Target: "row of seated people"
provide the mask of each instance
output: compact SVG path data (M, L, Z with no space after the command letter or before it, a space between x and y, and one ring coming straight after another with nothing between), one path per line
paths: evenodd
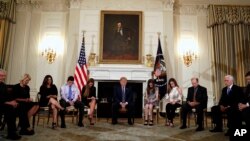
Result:
M82 127L84 104L90 107L90 113L89 118L91 124L95 124L92 121L94 108L96 103L96 90L94 86L94 80L90 78L86 85L82 90L82 94L80 95L74 83L74 79L72 76L68 77L67 83L61 87L61 99L59 104L57 101L57 94L58 94L56 86L53 83L53 78L48 74L44 79L43 83L40 89L41 99L39 105L44 106L50 105L53 110L53 119L52 128L55 128L58 110L61 117L61 127L66 128L64 116L68 106L75 106L79 112L79 121L78 126ZM206 88L199 85L198 78L191 78L192 87L188 88L187 101L186 103L182 105L182 92L175 79L171 78L168 83L168 92L166 95L167 106L166 104L166 126L174 126L173 120L175 115L175 111L177 107L182 107L181 113L182 123L181 129L186 129L186 119L188 112L195 108L197 113L197 121L198 127L195 131L201 131L204 129L202 123L204 114L203 109L205 109L207 105L207 92ZM238 128L242 119L237 112L242 111L241 113L244 113L244 117L249 117L249 98L244 97L243 93L239 87L233 84L233 77L228 74L225 78L225 83L226 87L222 89L222 95L219 104L219 108L215 108L216 106L212 108L212 116L213 122L217 125L214 130L210 130L213 132L221 131L221 117L219 113L225 112L228 113L228 131ZM14 110L17 107L24 111L20 116L20 120L21 134L34 134L34 131L30 128L28 119L35 114L38 109L38 103L32 102L32 99L30 99L28 83L31 79L29 75L25 74L23 79L14 88L14 97L9 97L5 95L6 91L5 85L3 82L6 76L5 72L1 69L1 94L0 92L1 100L1 105L9 107L10 104ZM131 89L126 86L127 82L127 78L123 77L120 80L120 85L114 88L112 111L112 124L117 124L117 117L119 109L128 111L128 123L132 125L131 117L132 117L134 107L133 100L133 93ZM145 119L144 124L153 125L152 112L152 108L155 106L158 99L158 90L154 84L154 80L148 80L148 84L145 96ZM9 134L8 137L19 137L11 130L14 126L7 121ZM247 89L245 93L249 96L250 72L245 76L249 79ZM9 110L5 111L6 118L8 119ZM26 106L18 106L21 105L26 102ZM246 120L247 125L249 128L249 121ZM238 121L233 123L234 120ZM79 95L81 100L79 100Z
M221 132L223 131L222 116L225 112L227 120L227 125L228 129L226 133L225 132L225 136L230 136L230 140L231 140L235 139L233 137L236 131L242 128L245 128L249 133L250 129L250 109L249 105L250 101L250 71L246 73L245 78L247 83L246 87L243 88L238 86L234 84L234 80L233 76L229 75L225 76L224 81L226 87L223 88L222 91L221 97L219 102L218 105L212 107L211 110L212 120L215 125L214 129L210 130L210 132ZM243 127L242 122L244 121L245 123L245 127Z
M182 124L181 129L187 128L186 124L186 120L188 112L195 108L197 113L197 120L198 128L195 130L199 131L203 130L202 124L203 116L203 111L207 106L207 92L206 88L201 86L198 82L198 78L193 78L191 79L192 87L188 88L187 100L186 104L182 105L182 101L183 97L181 88L179 87L177 82L174 78L170 78L168 82L167 91L167 93L164 100L166 101L166 121L165 125L167 126L174 127L174 125L173 120L175 116L175 112L178 107L182 107L182 111L181 115L182 119ZM153 79L149 79L147 87L146 92L144 99L145 99L144 118L144 125L148 125L152 126L153 124L153 116L152 118L153 112L153 107L155 107L158 101L159 94L159 90L155 87L155 83Z
M8 134L7 138L10 139L17 140L21 138L22 137L18 135L33 135L34 134L34 130L30 127L29 119L34 115L35 115L39 107L37 102L32 102L32 100L29 95L30 89L27 85L31 79L29 75L27 74L26 73L19 83L13 86L13 92L12 94L8 94L7 86L4 82L6 76L6 72L4 70L0 70L0 101L1 113L4 113L4 120L6 121L8 128ZM19 134L16 134L16 116L20 117L19 118L19 127L21 128Z
M78 126L83 127L83 122L84 104L90 107L89 118L91 126L94 124L92 119L93 117L93 113L96 102L96 90L94 86L93 87L94 81L93 79L89 79L86 86L82 90L82 94L80 95L78 90L74 83L74 77L72 76L68 77L66 84L62 86L60 90L61 94L60 104L57 100L58 91L56 87L53 83L53 79L50 75L46 75L40 88L40 92L41 97L39 102L35 102L30 96L30 89L28 84L31 79L30 74L25 74L21 80L18 84L14 85L12 89L13 93L11 94L8 93L7 86L4 82L6 76L6 72L0 68L0 107L1 122L2 114L4 114L4 121L7 123L8 131L7 139L17 140L21 139L21 135L33 135L35 132L30 126L29 122L31 117L35 115L38 111L39 107L50 106L53 112L53 117L52 128L56 127L57 116L58 110L61 118L61 127L66 129L65 120L65 115L68 106L73 106L78 109L79 113L79 121ZM19 125L20 129L19 136L16 132L16 116L20 117L19 118Z
M220 100L218 105L213 106L211 109L211 115L212 121L215 125L215 129L209 130L212 132L222 132L222 114L225 113L227 114L228 125L228 131L224 134L227 136L231 135L232 136L236 129L242 128L242 121L245 121L246 127L250 132L250 110L249 106L250 100L250 71L245 76L247 81L247 85L244 90L240 87L234 84L234 80L233 76L229 75L225 76L224 80L226 87L223 88ZM198 127L195 131L200 131L204 130L203 124L204 111L207 107L207 103L208 97L206 88L198 84L198 78L191 78L192 87L188 88L186 103L182 104L182 91L174 78L170 78L168 83L167 94L165 95L166 107L166 121L165 125L172 127L174 126L173 120L175 115L176 108L181 107L181 114L182 124L180 129L184 129L187 128L186 124L186 120L188 112L195 108L197 115L197 121ZM154 85L154 80L150 79L147 86L145 97L144 119L144 125L153 125L153 120L152 116L153 108L156 104L158 99L158 89Z
M67 80L67 83L61 87L60 91L61 95L61 98L58 103L57 99L58 91L56 87L53 83L53 79L51 75L46 75L44 79L43 84L40 88L40 94L41 96L39 104L42 107L50 106L53 112L53 116L52 129L56 128L57 124L57 119L58 111L61 118L61 128L66 128L65 119L65 113L67 113L68 109L66 109L70 106L74 106L77 110L78 108L79 116L78 127L83 127L84 126L83 122L84 106L88 106L90 109L89 115L90 125L94 125L93 118L94 109L96 104L96 89L94 86L94 79L90 78L87 82L87 85L82 88L82 94L80 95L78 89L74 83L74 78L73 76L69 76Z

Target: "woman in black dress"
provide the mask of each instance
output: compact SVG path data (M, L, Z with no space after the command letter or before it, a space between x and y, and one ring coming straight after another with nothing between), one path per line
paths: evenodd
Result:
M96 89L94 85L94 80L95 79L91 78L87 81L87 85L83 87L82 92L82 102L87 106L90 108L89 114L88 117L89 115L90 124L93 125L94 125L94 123L92 119L93 119L93 114L95 109L96 103Z
M30 128L29 120L32 116L36 114L39 108L39 106L37 102L33 102L33 100L34 99L30 98L30 88L28 85L28 84L31 79L30 75L28 74L24 74L23 79L18 84L14 85L13 90L16 101L19 103L19 113L20 125L21 129L19 134L22 135L33 135L34 133L33 129Z
M53 79L51 75L46 75L43 81L43 83L40 88L40 93L41 97L39 103L40 106L42 107L51 106L51 108L53 112L53 117L52 128L54 129L56 126L57 118L57 114L59 109L61 110L65 109L58 103L57 98L58 92L57 88L53 83Z

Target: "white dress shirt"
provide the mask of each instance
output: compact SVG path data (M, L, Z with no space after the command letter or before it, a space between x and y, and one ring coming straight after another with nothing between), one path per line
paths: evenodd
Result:
M66 102L71 101L69 98L68 100L69 93L68 95L69 89L69 85L66 84L62 86L60 90L61 96L61 98L65 100ZM75 102L77 99L79 95L79 91L75 84L73 84L71 85L72 97L72 101Z

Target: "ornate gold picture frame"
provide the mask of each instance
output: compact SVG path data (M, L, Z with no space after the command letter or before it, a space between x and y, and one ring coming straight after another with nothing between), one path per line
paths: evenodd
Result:
M99 62L105 64L138 64L142 63L142 12L140 11L101 11L100 42L100 58Z

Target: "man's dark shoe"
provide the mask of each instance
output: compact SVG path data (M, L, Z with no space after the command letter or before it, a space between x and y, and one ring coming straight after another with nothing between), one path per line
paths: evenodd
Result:
M116 120L112 120L112 124L114 125L118 123L117 122Z
M80 127L84 127L84 124L82 123L78 123L79 128Z
M224 131L220 128L216 128L215 126L215 128L210 130L210 132L222 132Z
M188 127L185 125L183 125L179 128L182 129L186 129Z
M20 140L21 138L22 137L16 134L12 135L8 135L7 138L7 139L12 140Z
M65 124L61 124L61 128L66 128L66 125Z
M200 127L196 128L196 131L203 131L204 129L205 128L198 126Z
M34 130L26 130L28 129L25 130L21 129L19 133L19 135L34 135L35 134Z
M228 136L230 135L230 131L229 130L223 135Z
M133 125L133 123L130 119L128 122L129 125Z

